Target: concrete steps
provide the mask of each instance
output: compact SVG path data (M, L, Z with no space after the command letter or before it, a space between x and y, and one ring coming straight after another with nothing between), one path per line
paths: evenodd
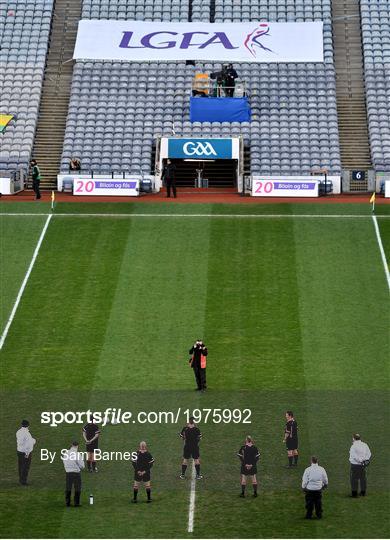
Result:
M77 28L81 15L81 0L56 0L53 17L48 54L42 91L37 129L34 143L33 156L38 161L42 174L41 189L51 189L56 187L56 178L59 171L69 102L73 68L72 56L77 33Z
M354 170L368 170L372 167L367 119L366 100L360 19L360 6L358 0L333 0L332 6L334 51L336 74L337 106L339 127L341 158L343 169Z

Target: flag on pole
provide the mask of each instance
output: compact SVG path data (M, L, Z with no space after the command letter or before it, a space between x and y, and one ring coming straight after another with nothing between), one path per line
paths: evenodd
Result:
M53 212L54 207L55 197L55 193L52 189L51 196L51 209Z
M372 204L372 212L374 212L375 208L376 193L374 192L371 197L369 202Z
M10 114L0 114L0 133L3 132L9 123L14 117L14 115Z

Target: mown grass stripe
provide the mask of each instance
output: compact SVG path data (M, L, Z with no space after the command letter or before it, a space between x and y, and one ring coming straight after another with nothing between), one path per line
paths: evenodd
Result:
M243 218L276 219L288 218L305 219L331 219L366 219L371 218L371 215L357 214L269 214L218 214L200 213L194 214L142 213L130 213L126 214L120 213L58 213L54 214L40 213L2 213L1 216L43 216L64 217L91 217L98 218L102 217L109 218L140 218L144 217L163 218ZM390 215L381 215L376 217L383 218L390 218Z

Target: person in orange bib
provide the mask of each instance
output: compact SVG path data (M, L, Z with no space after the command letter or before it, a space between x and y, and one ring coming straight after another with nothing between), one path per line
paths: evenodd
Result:
M197 340L189 351L191 357L189 361L190 366L193 368L197 386L196 390L204 392L206 389L206 364L208 352L207 348L204 344L202 340Z

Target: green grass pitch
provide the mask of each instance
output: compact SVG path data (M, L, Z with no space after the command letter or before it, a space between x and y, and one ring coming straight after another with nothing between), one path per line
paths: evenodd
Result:
M130 537L153 538L385 538L389 536L389 293L369 205L292 205L58 204L1 352L0 484L1 538L122 538ZM40 423L41 411L103 410L109 406L131 411L175 411L179 409L251 409L250 424L200 422L203 480L197 483L193 534L187 531L191 480L179 480L182 443L176 435L185 422L182 413L177 424L109 425L103 428L99 446L104 450L133 451L144 438L156 460L152 473L153 505L143 504L144 492L140 492L141 504L131 506L132 468L128 462L102 462L98 475L83 474L82 508L64 508L64 469L58 456L52 465L40 460L40 448L58 451L81 437L81 425L48 426ZM50 209L47 204L9 203L1 205L1 321L2 333ZM303 496L300 490L301 475L311 455L316 453L329 474L329 488L324 495L324 520L305 522ZM348 455L352 432L360 432L372 449L373 459L368 471L368 497L350 500ZM261 452L258 499L239 499L239 464L235 455L247 433L253 436ZM27 489L18 486L15 441L19 421L27 417L37 441ZM208 390L203 396L195 393L193 375L187 363L190 344L201 336L209 347ZM300 459L298 469L285 470L286 452L282 441L285 409L294 409L300 432ZM378 221L386 256L390 259L390 206L377 206ZM95 505L88 506L88 494L94 494Z

